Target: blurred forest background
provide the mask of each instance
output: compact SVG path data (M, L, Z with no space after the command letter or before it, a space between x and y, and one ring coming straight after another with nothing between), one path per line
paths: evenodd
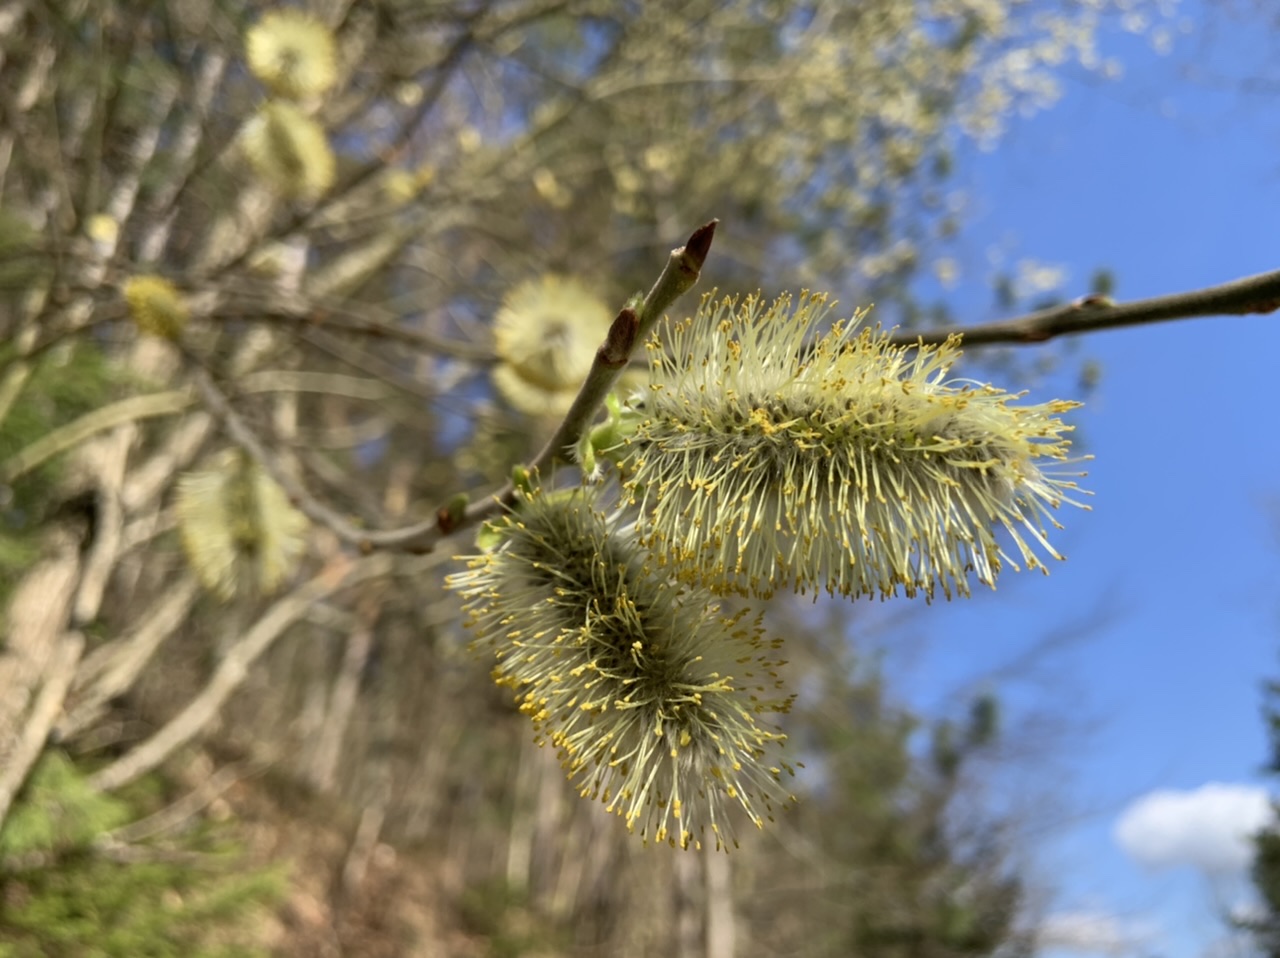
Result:
M1053 103L1056 70L1106 71L1094 40L1107 16L1141 16L1144 29L1164 29L1153 5L1066 0L727 0L318 0L289 7L237 0L13 0L0 4L0 624L0 956L155 955L862 955L880 957L1034 954L1045 889L1028 869L1024 812L983 788L995 768L1026 753L1000 730L998 700L982 696L956 715L916 715L901 707L855 640L858 606L774 602L769 621L785 638L797 708L785 719L793 753L807 764L798 807L728 856L645 848L599 805L583 801L466 644L457 600L441 584L472 531L423 555L356 547L363 534L426 523L459 491L479 499L537 451L575 391L564 357L592 353L625 298L653 282L670 249L713 216L722 226L699 289L827 289L847 306L874 301L879 322L914 327L949 321L946 309L912 298L915 277L943 272L965 223L949 174L957 143L996 141L1009 118ZM543 333L547 376L492 329L497 316Z

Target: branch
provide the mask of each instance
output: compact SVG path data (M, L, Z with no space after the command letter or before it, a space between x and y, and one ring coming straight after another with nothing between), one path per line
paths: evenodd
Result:
M255 309L250 301L242 307L222 311L219 315L250 321L299 327L305 330L322 330L335 334L348 334L406 345L429 353L482 363L495 364L499 359L492 349L472 343L453 339L360 314L345 304L328 300L309 301L311 308L305 311L292 311L276 305Z
M165 832L172 831L182 825L247 776L259 772L262 768L250 768L240 763L233 763L225 766L203 781L200 785L171 804L144 818L119 827L99 837L98 844L108 846L127 845L145 841Z
M945 327L924 332L898 331L890 336L891 341L899 345L937 345L956 335L967 346L1003 343L1019 345L1037 344L1062 335L1071 335L1181 319L1226 315L1242 315L1273 312L1280 308L1280 271L1274 271L1199 290L1116 304L1106 297L1088 296L1070 303L1018 317L987 324Z
M58 640L41 680L43 684L30 712L25 718L16 744L5 756L5 764L0 774L0 822L4 821L12 803L30 771L39 758L51 731L64 706L85 642L83 635L78 632L67 632Z
M696 283L713 241L718 220L712 220L695 231L684 246L673 250L663 271L647 295L639 311L639 339L645 338L665 311Z
M94 434L142 419L178 414L191 404L191 396L184 390L135 395L94 410L38 439L0 464L0 482L11 482L56 455L80 444Z
M651 330L665 310L696 283L714 237L717 220L713 220L694 231L685 245L672 251L662 272L638 309L623 308L615 319L575 400L555 433L528 467L530 473L547 471L554 463L568 461L568 455L588 428L605 397L622 372L635 345ZM368 536L372 545L420 553L428 552L444 537L497 515L515 502L515 485L509 481L503 488L480 502L471 503L460 516L443 507L435 519L399 530Z
M56 729L59 738L65 740L82 732L100 715L105 703L129 691L163 642L177 631L184 622L199 596L199 587L194 578L188 575L164 590L160 599L145 610L141 617L141 624L130 634L98 647L78 664L66 710Z
M350 522L342 515L313 497L303 484L287 471L269 451L264 443L231 406L229 401L205 370L196 365L192 357L188 354L193 384L206 408L226 431L229 438L241 449L283 489L293 505L311 520L329 529L341 540L366 552L370 550L369 533Z
M94 775L90 784L101 790L114 790L150 772L175 751L200 734L217 715L227 700L241 685L253 663L290 627L307 613L310 608L335 592L390 572L393 564L389 556L379 555L354 560L339 559L328 564L311 580L275 602L226 652L209 682L184 709L148 739Z
M310 494L308 490L282 467L192 355L184 350L196 390L211 415L222 424L230 439L278 483L298 510L365 554L379 547L421 554L428 552L444 537L495 516L515 501L515 486L510 482L496 493L464 508L443 507L433 519L398 529L377 532L360 528ZM528 468L531 473L547 471L557 462L566 461L624 368L636 343L651 329L666 309L696 283L712 242L718 220L714 220L695 230L686 244L672 251L664 268L638 310L627 307L620 311L598 351L585 381L559 428Z

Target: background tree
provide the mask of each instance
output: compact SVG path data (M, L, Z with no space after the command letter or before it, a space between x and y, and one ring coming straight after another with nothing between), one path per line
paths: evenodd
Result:
M821 284L847 300L902 304L880 318L918 323L906 281L959 226L943 187L957 136L994 137L1009 112L1052 97L1051 67L1072 56L1090 66L1095 14L1072 5L948 2L647 4L567 2L317 4L305 15L257 5L15 0L0 21L3 298L0 439L7 640L0 675L0 814L37 796L22 786L51 737L68 747L93 788L114 795L203 745L220 759L270 767L287 806L298 782L334 802L321 812L347 830L320 891L337 939L367 943L380 840L421 851L429 880L491 948L571 947L587 952L728 954L740 904L766 900L779 873L822 886L794 927L833 931L805 946L817 955L857 945L871 954L983 954L1016 936L1019 887L998 824L954 820L967 762L991 741L984 721L937 734L936 758L918 761L914 719L884 701L877 676L852 672L830 641L797 626L789 656L829 664L813 714L797 712L787 731L811 750L825 790L805 802L782 843L757 842L731 860L648 854L595 805L570 800L560 771L460 646L457 601L441 589L449 547L412 557L382 545L432 540L463 490L479 501L540 447L582 374L618 305L651 282L669 247L713 215L726 223L708 279L739 287ZM834 835L802 875L787 866L804 835ZM848 910L874 873L884 909ZM764 932L735 936L739 953L770 953ZM1109 306L1058 315L1059 320L1105 322ZM206 782L188 805L216 801Z
M1239 923L1251 936L1259 954L1272 958L1280 952L1280 827L1274 822L1254 836L1253 861L1250 872L1253 886L1260 903L1260 914ZM1265 768L1270 775L1280 774L1280 683L1270 682L1265 685L1264 717L1272 753Z

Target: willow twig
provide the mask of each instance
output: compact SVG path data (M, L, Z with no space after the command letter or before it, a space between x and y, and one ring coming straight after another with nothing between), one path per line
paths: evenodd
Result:
M276 482L285 492L293 506L313 521L329 529L343 541L366 552L370 550L369 533L351 522L340 513L316 499L299 480L286 470L247 423L232 407L230 402L206 371L198 366L193 365L191 371L192 382L204 406L222 426L230 439Z
M209 412L221 423L230 438L279 484L298 510L362 552L389 549L421 554L431 551L443 537L497 515L515 501L514 483L463 509L442 508L434 518L398 529L377 531L360 528L316 498L280 464L193 357L188 355L194 387ZM528 466L529 473L547 471L557 462L566 461L624 368L636 344L672 303L696 283L712 242L717 222L713 220L693 232L686 244L672 251L661 274L637 310L626 306L615 319L576 398L554 435Z
M1071 303L1013 318L980 325L944 327L926 331L896 331L890 340L899 345L932 345L944 343L950 336L959 336L965 346L996 344L1026 345L1042 343L1056 337L1184 319L1226 315L1242 315L1273 312L1280 308L1280 269L1203 289L1117 304L1104 296L1086 296Z
M673 250L662 272L638 309L624 308L615 319L604 342L599 348L582 387L555 433L528 467L530 473L547 471L554 463L567 461L570 453L591 423L601 404L627 364L631 351L670 306L696 283L712 242L718 221L713 220L693 232L686 244ZM435 519L399 530L369 536L371 545L420 553L430 551L441 538L497 515L515 502L515 484L509 481L503 488L483 500L469 504L462 516L455 516L443 508Z

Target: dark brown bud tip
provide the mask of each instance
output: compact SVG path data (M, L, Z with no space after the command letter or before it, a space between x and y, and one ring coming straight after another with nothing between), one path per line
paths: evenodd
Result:
M685 245L684 252L689 266L696 270L700 270L705 261L711 247L718 222L718 218L713 220L695 230Z
M437 510L436 516L438 528L442 534L448 535L454 531L455 525L454 519L447 506L443 506Z

